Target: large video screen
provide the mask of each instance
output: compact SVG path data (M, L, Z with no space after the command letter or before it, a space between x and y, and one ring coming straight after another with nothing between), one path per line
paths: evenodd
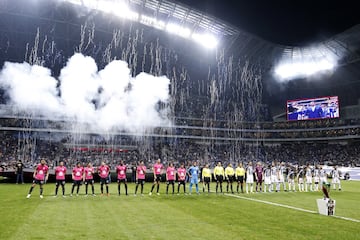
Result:
M288 121L305 120L323 119L332 118L339 118L339 105L338 96L329 96L327 97L322 97L305 99L289 100L287 102L287 117Z

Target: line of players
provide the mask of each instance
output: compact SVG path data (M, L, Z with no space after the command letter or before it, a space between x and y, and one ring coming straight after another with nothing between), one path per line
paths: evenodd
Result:
M236 193L244 193L244 182L245 184L245 193L254 193L254 184L256 192L279 192L283 184L283 191L287 191L286 182L290 191L296 191L296 182L298 186L298 191L317 191L321 188L323 183L327 183L327 174L325 170L317 166L314 170L308 165L297 169L289 166L286 167L284 163L277 164L273 163L264 168L259 161L254 168L251 161L245 168L241 162L234 170L231 163L224 169L220 161L213 170L213 176L216 183L216 193L223 193L223 182L227 183L226 188L226 192L234 193L233 183L237 182ZM186 169L183 163L177 170L171 162L165 171L167 184L166 191L167 195L169 191L169 186L172 186L172 194L175 194L175 184L176 178L178 184L176 193L180 194L180 186L183 185L183 192L186 193L186 183L189 179L189 193L191 194L193 184L196 188L196 193L200 193L198 184L202 179L203 187L203 192L207 191L210 192L210 184L212 181L212 172L207 163L203 168L200 175L200 170L195 161L190 168ZM85 186L85 196L88 196L88 189L91 185L91 193L95 197L94 180L95 174L99 174L101 195L104 195L104 186L105 184L106 194L109 197L110 167L104 161L97 169L90 163L84 168L79 162L72 170L72 179L73 181L70 196L73 196L76 187L76 195L79 194L80 187L84 182ZM47 180L49 173L49 169L44 158L36 168L33 175L34 179L26 198L30 198L34 188L38 183L40 187L40 198L43 198L43 185ZM61 161L55 169L56 184L55 193L55 198L61 185L63 198L65 195L65 177L67 169ZM156 186L156 192L159 196L159 191L162 173L164 172L164 167L159 158L153 166L154 182L149 193L151 196ZM134 196L137 194L139 186L141 195L143 195L145 181L146 167L142 160L136 168L136 184ZM126 176L127 167L122 160L116 168L118 187L118 193L120 196L121 184L124 184L125 190L125 195L128 195L127 179ZM331 172L333 186L335 190L337 185L340 191L341 189L340 177L341 173L336 167Z

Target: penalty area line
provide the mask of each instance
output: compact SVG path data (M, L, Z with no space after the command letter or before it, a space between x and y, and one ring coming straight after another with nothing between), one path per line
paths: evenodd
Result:
M235 195L226 193L225 195L231 197L237 198L245 200L257 202L270 205L286 208L299 211L315 214L319 213L317 211L309 210L292 206L289 205L276 203L268 201L251 198ZM346 217L339 216L333 215L335 216L330 216L332 217L349 221L356 222L360 223L360 220Z

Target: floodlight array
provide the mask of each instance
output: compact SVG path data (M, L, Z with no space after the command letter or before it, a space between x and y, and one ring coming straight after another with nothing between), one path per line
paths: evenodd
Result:
M129 0L125 1L126 0L61 0L63 1L95 10L101 11L107 13L112 14L120 18L141 23L142 24L179 36L183 38L192 40L208 49L213 49L217 47L218 43L218 39L212 34L208 32L206 28L202 28L200 31L196 31L188 26L183 22L179 22L180 17L171 19L169 18L165 21L161 20L157 17L152 16L148 15L142 11L136 11L135 8L130 8ZM172 13L175 17L176 12ZM200 23L198 28L201 28ZM174 21L173 19L178 20L178 21Z
M280 80L289 80L299 78L304 78L312 76L317 74L324 73L331 71L336 67L337 63L337 58L333 53L323 46L321 45L316 47L298 48L284 49L284 55L281 61L275 66L274 71L276 78Z

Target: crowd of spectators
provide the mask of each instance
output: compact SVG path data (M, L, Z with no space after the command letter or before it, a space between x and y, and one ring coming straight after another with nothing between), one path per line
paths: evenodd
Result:
M236 164L240 162L246 163L250 161L255 162L260 161L266 164L276 161L302 165L307 163L314 164L334 164L342 166L360 166L360 143L356 142L344 144L330 144L326 142L318 143L300 143L296 142L267 145L266 144L232 143L201 142L181 139L164 139L151 144L147 143L148 147L140 147L143 143L139 140L139 147L129 150L123 149L120 151L116 151L110 147L90 148L72 148L60 142L50 142L45 140L29 141L26 143L14 135L1 133L0 163L3 169L8 169L14 167L17 160L21 160L24 164L25 168L33 168L40 160L40 158L46 158L50 168L54 168L60 160L63 160L67 166L72 167L78 162L86 163L90 162L94 165L99 166L103 160L108 163L113 170L120 160L125 160L129 167L136 164L139 160L144 160L146 165L150 168L156 159L160 158L165 165L172 161L176 166L183 162L188 166L194 161L198 161L201 166L208 162L212 168L219 160L225 164L229 163ZM27 144L30 146L23 146Z

